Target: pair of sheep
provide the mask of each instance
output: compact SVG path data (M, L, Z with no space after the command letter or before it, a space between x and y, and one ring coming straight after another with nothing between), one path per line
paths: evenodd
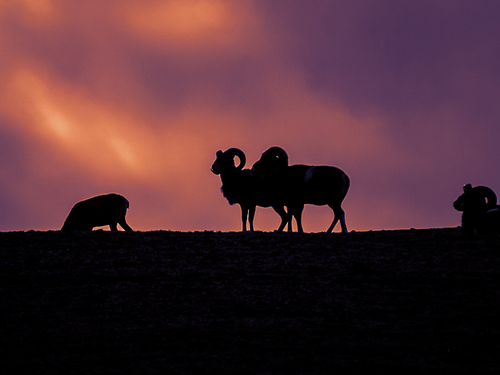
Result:
M213 173L220 176L222 183L221 191L230 204L239 204L242 212L242 230L246 231L247 216L249 216L250 231L254 231L253 222L256 206L271 207L280 215L282 221L277 231L282 231L288 222L288 231L292 231L292 217L295 217L298 232L303 232L302 223L302 213L305 204L322 205L327 205L334 211L334 219L326 233L331 233L339 220L343 233L347 233L344 213L341 204L346 195L350 185L350 181L347 175L339 168L328 166L288 165L288 155L282 148L274 146L266 150L250 170L244 168L246 161L245 155L240 149L232 148L225 151L219 150L211 169ZM235 166L234 157L239 158L239 164ZM283 208L287 206L288 214Z

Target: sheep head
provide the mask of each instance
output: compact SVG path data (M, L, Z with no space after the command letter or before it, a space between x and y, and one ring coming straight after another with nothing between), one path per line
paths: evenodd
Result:
M252 174L258 176L262 176L270 172L275 172L283 169L288 167L288 156L286 152L283 148L276 146L271 147L262 154L260 159L252 166Z
M493 190L488 187L484 186L478 186L474 187L470 184L466 184L463 188L464 192L453 204L454 208L459 211L477 210L482 211L486 211L490 209L496 208L497 203L497 199L496 195Z
M216 152L216 159L212 165L211 170L214 174L218 175L225 172L236 171L242 170L245 165L246 161L245 153L244 155L243 151L237 148L230 148L224 152L220 150ZM239 159L239 163L236 167L234 160L235 155Z

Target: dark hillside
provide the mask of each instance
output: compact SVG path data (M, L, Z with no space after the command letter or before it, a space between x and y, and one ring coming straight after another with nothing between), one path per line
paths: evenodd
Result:
M338 369L340 373L395 373L500 374L500 236L482 237L463 237L458 228L337 234L178 232L161 231L132 233L96 231L91 233L31 232L0 233L0 373L5 374L175 374L179 373L250 374L326 374Z

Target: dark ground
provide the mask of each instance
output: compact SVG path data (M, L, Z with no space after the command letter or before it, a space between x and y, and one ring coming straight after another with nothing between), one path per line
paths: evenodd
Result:
M500 236L462 237L459 228L441 229L366 232L341 235L283 233L157 232L116 233L101 231L91 233L31 232L0 232L0 374L190 374L295 374L358 373L385 373L500 374Z

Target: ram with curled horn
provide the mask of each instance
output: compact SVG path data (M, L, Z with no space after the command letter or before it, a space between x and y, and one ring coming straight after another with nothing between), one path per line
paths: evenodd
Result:
M463 212L462 217L462 234L491 234L500 233L500 207L497 203L497 198L495 192L490 188L486 186L477 186L473 187L470 183L463 186L464 193L454 201L453 206L457 211Z
M129 201L124 197L118 194L111 193L111 194L96 196L79 202L74 205L64 223L60 231L71 231L75 230L86 231L91 231L95 227L104 226L109 225L111 231L117 231L117 223L127 232L133 232L132 228L128 225L125 218L127 210L129 207Z
M327 205L333 210L334 218L326 233L331 233L336 225L340 221L342 233L347 233L347 228L345 220L345 213L341 206L350 186L350 179L341 169L331 166L288 165L288 156L285 150L280 147L274 146L265 151L257 162L252 166L252 174L264 181L274 192L280 192L281 202L287 207L290 221L288 231L292 230L291 219L295 217L298 232L303 232L302 221L302 214L305 204L322 205Z
M265 187L263 182L253 176L249 169L243 169L246 163L246 157L242 150L235 148L230 148L224 152L220 150L216 152L216 160L212 163L211 171L215 174L220 176L222 183L221 191L230 204L239 204L241 209L242 227L243 232L247 230L247 217L249 223L250 231L254 231L254 227L253 223L255 214L256 206L267 207L272 207L277 212L281 219L281 223L278 231L282 231L288 221L288 215L284 209L283 205L277 204L271 191ZM239 158L239 164L235 165L234 157Z

